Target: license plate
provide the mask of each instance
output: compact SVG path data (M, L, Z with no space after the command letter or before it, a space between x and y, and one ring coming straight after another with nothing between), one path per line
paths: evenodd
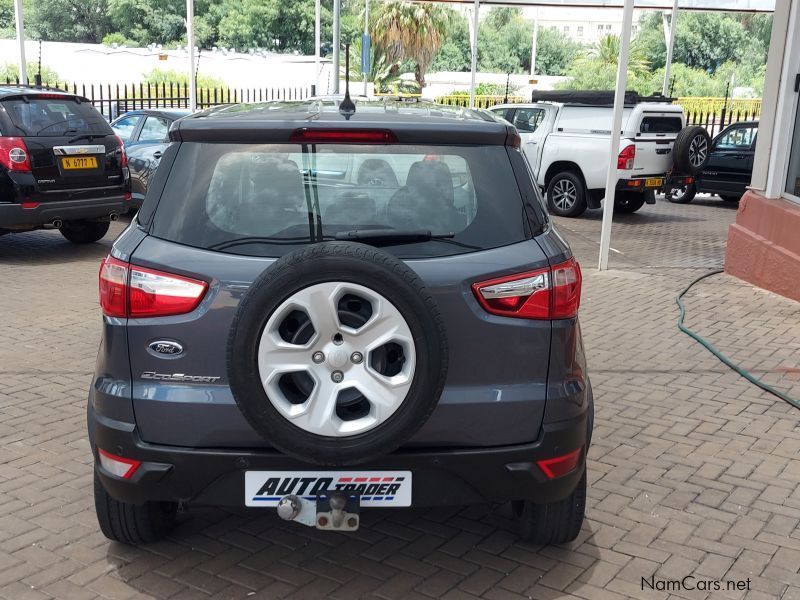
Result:
M647 188L654 187L659 187L663 186L664 180L661 178L647 178L645 181L645 187L649 187Z
M87 157L61 157L62 167L66 170L94 169L98 166L96 157L91 156Z
M247 471L245 475L245 505L251 507L276 507L280 499L287 495L296 495L308 500L316 500L318 496L324 496L330 491L359 492L362 507L411 507L412 489L412 473L408 471Z

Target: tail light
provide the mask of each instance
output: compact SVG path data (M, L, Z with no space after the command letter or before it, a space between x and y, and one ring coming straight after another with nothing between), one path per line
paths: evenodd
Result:
M617 165L617 169L624 170L629 170L633 169L636 151L635 145L629 145L622 150L618 156Z
M117 456L98 448L98 455L99 461L102 467L114 475L123 479L129 479L140 465L142 461Z
M18 137L0 137L0 164L10 171L27 172L31 172L31 164L29 154L27 148L23 139Z
M361 144L388 144L397 142L397 138L392 131L383 129L317 129L301 128L294 131L290 136L289 141L293 143L302 143Z
M560 319L576 317L579 308L582 277L579 265L573 257L568 260L552 267L472 284L473 292L483 308L492 314L509 317L532 319Z
M581 453L581 448L567 454L549 459L538 460L537 464L544 474L550 479L554 479L567 474L577 468L580 461Z
M195 309L204 296L209 284L205 282L125 263L109 256L101 263L99 279L100 305L105 315L115 317L127 317L136 318L165 316L188 313Z
M115 135L118 143L120 154L120 168L128 168L128 161L127 156L122 139L117 135Z

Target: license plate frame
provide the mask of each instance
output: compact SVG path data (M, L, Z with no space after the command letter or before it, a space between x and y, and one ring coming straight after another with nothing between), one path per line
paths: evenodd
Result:
M98 161L96 156L64 156L60 158L62 169L66 171L76 171L98 169Z
M661 188L664 184L664 178L645 178L645 188Z
M360 507L365 508L373 508L384 507L389 508L410 507L412 503L413 477L411 471L389 470L347 471L329 471L249 470L244 472L244 494L245 506L275 508L282 497L289 495L296 495L306 500L317 502L317 497L333 491L356 493L360 494Z

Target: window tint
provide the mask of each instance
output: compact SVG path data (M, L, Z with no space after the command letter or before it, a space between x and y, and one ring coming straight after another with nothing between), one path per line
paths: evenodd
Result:
M648 116L643 116L640 128L640 133L678 133L682 128L682 123L680 117Z
M736 150L749 149L752 144L756 129L753 127L738 127L730 130L721 136L715 143L715 148L723 150L728 149Z
M136 116L131 116L122 118L111 126L114 132L124 141L130 141L140 117Z
M7 114L17 131L17 135L29 137L42 136L56 136L75 135L88 133L100 135L112 134L111 128L101 115L87 102L81 102L68 98L38 98L28 95L24 100L19 98L7 99L2 102Z
M515 110L513 123L520 132L530 133L535 132L545 115L545 111L542 109L519 108Z
M453 237L386 248L403 257L448 255L510 244L526 238L522 201L505 147L479 147L315 145L317 146L183 143L180 149L154 218L153 234L179 243L233 253L260 256L280 256L304 244L335 238L336 233L358 229L430 230L434 234L453 234Z
M148 116L145 121L140 133L138 141L162 141L167 138L170 122L166 119L160 117Z

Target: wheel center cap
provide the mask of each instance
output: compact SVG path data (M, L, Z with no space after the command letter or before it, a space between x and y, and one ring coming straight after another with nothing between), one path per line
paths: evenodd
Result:
M337 369L341 369L347 364L349 356L347 351L344 348L338 347L328 353L327 356L328 363L332 368Z

